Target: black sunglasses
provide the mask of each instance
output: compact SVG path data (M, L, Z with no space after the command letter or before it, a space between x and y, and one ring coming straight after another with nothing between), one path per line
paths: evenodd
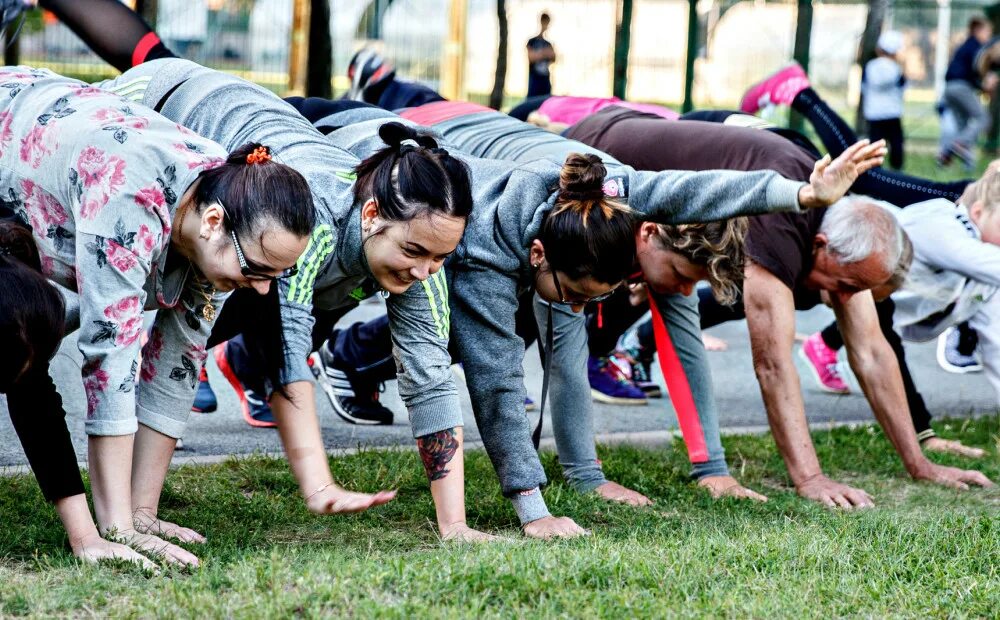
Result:
M249 280L260 281L272 281L290 278L298 274L298 266L294 265L277 275L272 275L260 272L250 267L246 260L243 250L234 230L230 229L230 234L236 253L242 275ZM232 223L232 219L222 202L217 201L226 216Z

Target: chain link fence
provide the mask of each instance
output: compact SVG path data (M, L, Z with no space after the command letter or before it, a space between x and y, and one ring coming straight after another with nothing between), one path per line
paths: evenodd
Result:
M157 0L156 28L166 44L180 55L212 67L230 71L282 93L288 86L294 0ZM696 108L734 108L747 86L791 60L798 7L794 0L701 0L697 3L698 27L693 93ZM538 16L545 11L553 18L547 36L559 56L551 68L554 93L607 97L612 93L615 40L619 3L614 0L507 0L508 32L505 105L514 104L526 93L528 68L526 42L539 31ZM336 96L347 89L346 69L352 53L364 46L379 48L396 66L398 76L440 88L448 46L451 0L331 0L331 34L333 45L333 88ZM937 132L935 70L938 32L948 32L948 54L963 39L968 18L981 12L989 1L901 0L890 2L885 26L902 31L905 41L902 57L908 80L905 120L910 137L931 139ZM678 106L683 99L689 9L687 0L634 0L627 74L627 95L630 99ZM861 71L855 62L868 8L867 2L813 2L810 75L814 84L840 111L852 115L857 102ZM21 61L84 79L97 79L114 75L114 70L94 55L68 29L49 14L37 10L29 15L20 35ZM462 91L470 100L485 102L493 86L497 62L498 30L496 0L465 0L467 8Z

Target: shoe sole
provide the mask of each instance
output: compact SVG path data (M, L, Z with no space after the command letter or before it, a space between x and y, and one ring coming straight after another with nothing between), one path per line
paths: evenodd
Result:
M318 371L316 379L324 393L327 397L334 412L345 421L352 424L368 426L383 425L391 425L393 422L382 422L375 420L369 420L357 418L353 416L343 408L339 401L335 388L330 384L327 372L327 367L323 361L322 355L315 355L315 361L316 367Z
M217 405L211 407L203 408L199 408L192 406L191 411L196 413L207 414L217 411Z
M640 388L644 393L647 399L658 399L663 397L663 392L661 388L657 387L652 387L647 389Z
M939 337L936 349L936 357L940 368L945 371L954 374L969 374L983 371L983 367L981 364L973 366L963 367L953 365L948 362L945 356L947 344L945 339Z
M593 400L604 404L619 405L643 405L648 403L646 398L639 399L618 397L612 397L592 388L591 392Z
M241 384L235 373L228 363L225 354L225 344L220 344L214 348L213 353L216 363L223 375L233 388L237 395L244 421L249 425L256 428L273 428L277 427L277 423L256 420L251 416L249 404Z
M801 360L804 361L813 376L817 386L821 391L832 394L839 395L846 395L851 393L850 388L847 388L843 391L828 387L823 383L819 374L812 362L808 357L802 347L799 347L798 351L798 355Z

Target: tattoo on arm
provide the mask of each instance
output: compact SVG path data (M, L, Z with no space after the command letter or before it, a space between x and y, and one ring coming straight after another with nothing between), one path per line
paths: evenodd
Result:
M426 435L417 438L418 449L428 477L431 482L445 478L451 470L445 468L453 458L460 445L456 437L455 427L438 432Z

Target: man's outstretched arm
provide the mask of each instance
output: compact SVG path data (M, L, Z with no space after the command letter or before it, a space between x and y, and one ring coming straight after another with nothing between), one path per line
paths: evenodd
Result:
M870 292L864 291L851 296L831 294L831 301L847 349L849 362L876 417L912 477L966 490L969 485L992 486L992 482L980 472L936 465L928 460L921 451L909 413L898 362L880 328L876 309Z
M752 263L747 266L744 288L744 300L755 369L773 436L798 493L802 496L835 507L871 506L873 501L864 491L840 484L823 475L810 435L800 388L799 379L792 357L795 317L793 293L784 283L766 269Z

